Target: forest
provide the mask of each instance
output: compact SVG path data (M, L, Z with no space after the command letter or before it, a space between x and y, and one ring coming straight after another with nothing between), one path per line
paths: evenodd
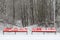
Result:
M60 0L0 0L0 22L4 22L11 23L11 24L16 25L17 21L20 20L23 26L27 26L35 24L41 25L40 24L42 25L45 24L50 25L50 24L54 25L57 24L59 28L60 24Z

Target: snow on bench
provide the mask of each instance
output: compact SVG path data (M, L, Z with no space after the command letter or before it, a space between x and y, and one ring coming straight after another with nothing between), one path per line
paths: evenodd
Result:
M27 28L5 28L3 29L3 33L6 32L16 32L14 33L19 32L28 32Z
M46 28L48 29L38 27L36 28L32 28L32 32L56 32L56 28L55 27L51 28Z

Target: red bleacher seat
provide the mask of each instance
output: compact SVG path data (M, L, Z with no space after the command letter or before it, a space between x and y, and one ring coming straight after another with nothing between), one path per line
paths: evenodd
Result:
M27 28L5 28L4 27L3 32L27 32L28 31Z
M32 32L56 32L56 28L52 27L54 28L46 28L48 29L42 28L32 28Z
M26 32L26 34L28 30L26 29L28 28L19 28L21 29L17 28L4 28L3 31L3 35L5 31L6 32L15 32L16 35L16 32Z

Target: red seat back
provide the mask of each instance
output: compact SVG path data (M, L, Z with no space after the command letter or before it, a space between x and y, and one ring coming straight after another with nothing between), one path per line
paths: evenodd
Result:
M22 32L27 32L28 31L27 28L20 28L19 31Z
M11 32L17 32L18 30L18 28L13 28L13 31Z
M6 32L11 31L12 28L4 28L3 31Z

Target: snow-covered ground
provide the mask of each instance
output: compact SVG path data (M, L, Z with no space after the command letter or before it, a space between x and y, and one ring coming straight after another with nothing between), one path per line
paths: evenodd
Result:
M0 40L60 40L60 35L49 35L45 34L47 35L0 35Z

